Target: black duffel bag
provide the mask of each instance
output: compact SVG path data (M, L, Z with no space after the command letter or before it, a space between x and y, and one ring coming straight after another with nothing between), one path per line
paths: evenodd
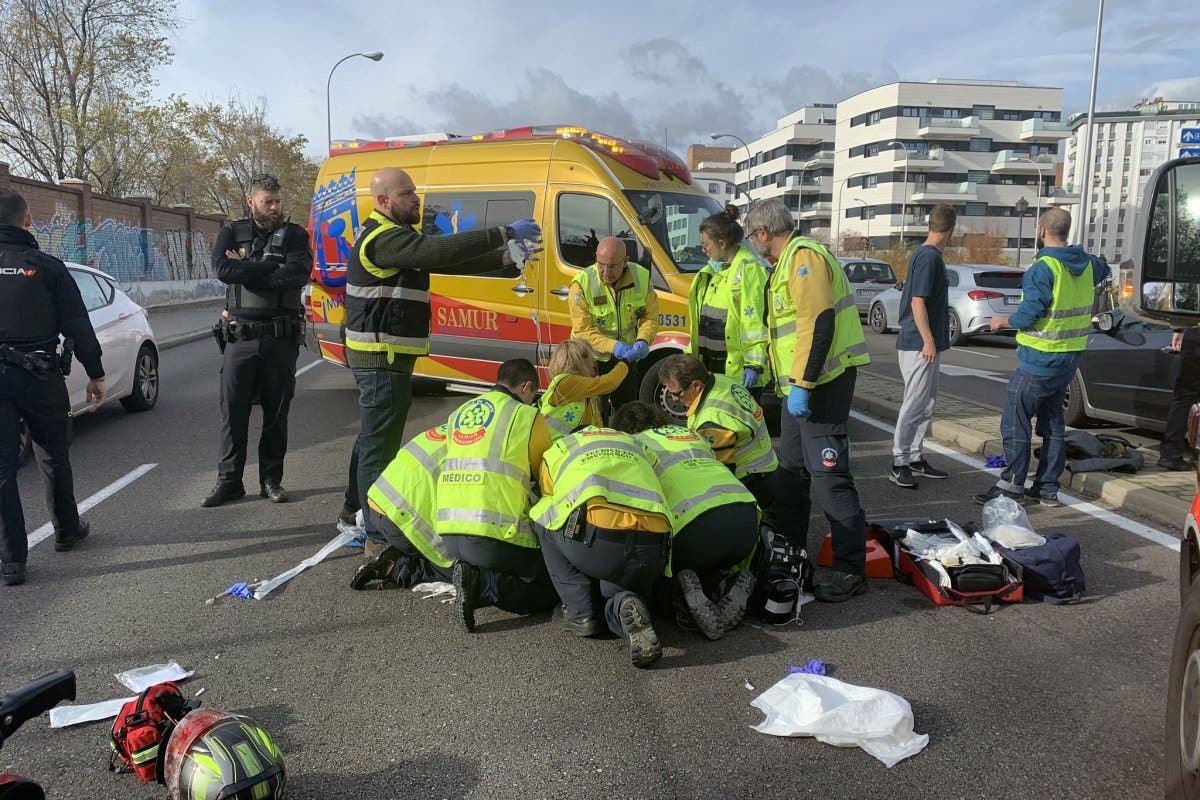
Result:
M1047 543L1034 547L1015 549L998 548L1004 557L1020 564L1023 570L1026 598L1057 605L1075 603L1081 599L1085 591L1085 578L1082 566L1081 549L1077 540L1065 534L1052 533L1045 536Z

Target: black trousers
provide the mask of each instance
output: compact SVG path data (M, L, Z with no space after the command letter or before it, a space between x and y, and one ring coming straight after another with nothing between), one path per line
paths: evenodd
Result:
M520 546L485 537L470 535L445 535L443 540L448 553L455 558L480 569L480 594L477 604L478 608L493 605L510 613L522 615L532 614L547 610L558 604L558 597L547 573L546 566L539 549Z
M249 421L252 407L257 399L262 401L262 428L258 448L260 485L267 482L282 483L284 461L287 445L287 416L294 393L296 367L299 345L292 339L283 340L268 336L256 339L230 342L224 351L221 372L220 405L223 419L220 440L219 482L241 484L246 460Z
M671 543L671 557L672 571L677 574L681 569L690 569L696 572L706 589L711 589L720 578L720 574L746 559L753 551L759 537L757 507L752 503L737 503L719 506L701 514L677 533Z
M611 394L602 398L600 404L600 411L606 423L611 419L613 412L627 402L638 401L642 375L641 370L636 362L629 362L627 375ZM612 371L618 362L617 358L611 358L606 361L597 361L598 375L605 375Z
M1173 398L1166 417L1164 433L1160 450L1160 455L1165 458L1179 458L1189 453L1186 438L1188 414L1192 405L1200 400L1200 329L1190 328L1184 330L1180 354L1181 360L1180 373L1175 385Z
M391 577L392 582L404 588L411 588L419 583L438 581L448 583L451 579L451 570L437 565L428 560L408 539L404 534L391 520L368 505L363 511L367 530L383 537L389 545L400 551L401 555L394 568Z
M57 538L70 538L78 534L79 518L73 488L73 479L68 450L69 400L64 380L60 374L52 373L39 377L16 366L0 365L0 527L0 561L7 563L26 563L28 549L27 530L17 484L17 473L20 463L19 445L21 420L25 421L34 443L40 450L37 461L45 479L46 499Z
M784 409L781 414L781 433L779 452L781 477L777 478L774 514L776 529L796 547L805 548L810 555L817 552L807 544L812 494L831 525L834 570L862 575L865 570L865 517L851 472L847 427L856 378L856 368L850 368L837 378L812 390L809 403L812 414L808 420L799 421Z
M637 595L646 603L650 602L655 579L662 574L666 561L670 534L635 531L617 531L598 527L589 523L582 526L580 539L571 538L560 531L550 531L535 523L533 527L537 533L549 575L572 620L597 619L602 606L609 630L618 635L623 634L618 612L621 600L629 593Z

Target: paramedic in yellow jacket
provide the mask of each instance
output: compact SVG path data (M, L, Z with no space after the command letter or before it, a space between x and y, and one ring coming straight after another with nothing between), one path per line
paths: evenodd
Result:
M779 452L782 472L775 501L776 528L797 547L807 549L811 489L830 524L833 549L833 573L814 585L816 599L839 603L865 591L865 517L850 469L847 427L858 367L871 363L849 282L835 257L820 243L796 234L794 217L781 200L773 199L754 205L746 216L746 228L757 251L777 261L769 286L769 317L772 365L779 394L787 399L782 419Z
M568 339L555 347L548 364L551 380L540 401L540 410L550 429L552 439L556 440L586 426L602 426L603 422L598 402L599 398L609 394L623 381L628 372L628 365L624 362L617 362L615 367L605 375L597 375L597 365L591 345L581 339Z
M596 263L576 273L570 288L569 307L572 324L572 337L587 341L595 352L601 376L607 374L621 361L628 363L628 373L617 388L608 395L601 410L606 420L616 406L638 399L641 376L637 363L648 355L650 345L658 331L658 300L647 269L629 261L624 241L610 235L600 240L596 250Z

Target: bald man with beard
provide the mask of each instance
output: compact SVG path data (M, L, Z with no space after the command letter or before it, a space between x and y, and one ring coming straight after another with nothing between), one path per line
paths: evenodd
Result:
M361 430L355 445L356 474L360 508L366 505L365 493L402 446L405 421L411 402L411 377L416 359L429 353L430 317L430 274L470 275L492 273L514 278L520 275L504 247L511 238L539 244L542 230L532 219L522 219L505 226L446 235L429 235L414 228L421 220L421 201L411 177L399 168L383 168L372 176L370 188L375 207L358 235L347 269L345 345L346 359L360 391ZM379 547L383 539L367 534Z
M630 366L624 381L602 402L604 420L609 420L613 411L625 403L638 400L642 374L637 365L649 352L649 346L658 332L658 301L646 268L629 261L624 240L609 235L599 241L596 251L596 262L575 275L570 289L569 307L572 323L572 337L589 342L596 355L599 375L607 374L622 360Z

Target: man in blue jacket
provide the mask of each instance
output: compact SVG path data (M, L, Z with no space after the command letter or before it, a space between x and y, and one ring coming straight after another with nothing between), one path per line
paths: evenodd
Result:
M1096 286L1108 277L1108 265L1078 245L1067 246L1071 218L1067 211L1053 207L1039 218L1036 236L1044 242L1031 266L1024 272L1022 303L1013 315L992 317L990 329L1016 328L1018 366L1009 381L1001 424L1004 452L1008 463L995 486L974 498L980 505L1003 494L1025 505L1036 501L1046 506L1061 506L1057 496L1065 459L1063 407L1066 393L1090 334ZM1029 490L1024 486L1031 455L1031 424L1034 417L1043 440L1042 455Z

